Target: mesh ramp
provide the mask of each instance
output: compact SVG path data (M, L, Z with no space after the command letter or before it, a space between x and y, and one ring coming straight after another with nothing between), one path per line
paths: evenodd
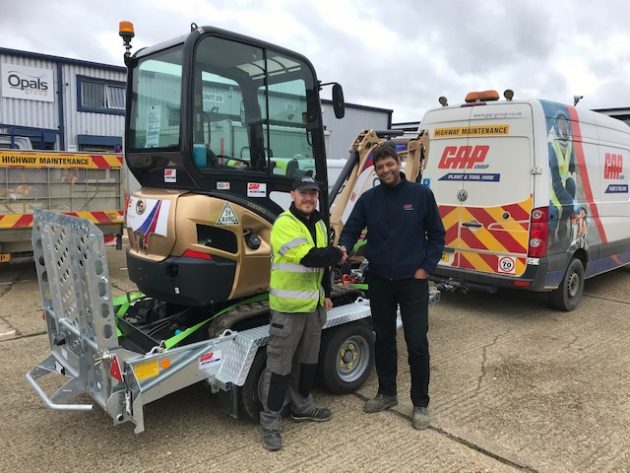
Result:
M112 387L106 366L101 362L103 355L119 347L109 282L109 278L102 231L89 221L35 208L32 239L39 284L47 326L51 352L49 356L27 375L28 380L49 407L56 409L92 409L91 404L66 404L65 401L75 398L79 394L87 393L104 409ZM71 379L49 399L35 381L39 378L53 371L67 376Z

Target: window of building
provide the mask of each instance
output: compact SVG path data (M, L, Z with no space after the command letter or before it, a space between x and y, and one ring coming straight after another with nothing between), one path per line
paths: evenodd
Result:
M84 135L77 135L77 142L79 151L85 152L104 153L120 153L122 150L122 137L110 136Z
M31 127L11 126L3 129L7 134L0 134L0 149L47 150L55 150L57 141L58 132L56 131Z
M78 107L78 111L117 114L124 114L125 110L125 82L112 81L84 76L77 76Z

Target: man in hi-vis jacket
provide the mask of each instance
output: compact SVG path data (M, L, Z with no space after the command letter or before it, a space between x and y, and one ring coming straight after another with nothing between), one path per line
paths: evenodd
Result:
M305 176L294 181L291 192L292 202L290 209L280 214L273 226L271 234L272 260L269 299L271 313L270 334L267 349L267 366L263 376L262 411L259 419L263 430L263 446L270 451L279 450L282 446L280 430L285 397L288 391L292 419L296 421L329 421L332 414L330 409L315 406L311 392L316 373L322 328L326 321L326 311L332 309L331 286L328 267L339 262L345 261L345 253L338 247L329 246L327 228L316 208L319 196L319 186L311 176Z

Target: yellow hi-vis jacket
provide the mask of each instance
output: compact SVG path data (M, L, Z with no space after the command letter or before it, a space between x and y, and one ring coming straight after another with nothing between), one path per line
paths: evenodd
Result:
M318 305L323 305L325 297L321 284L325 268L314 268L303 266L300 262L309 252L313 247L325 248L328 244L328 236L324 222L320 219L316 225L316 246L308 228L288 210L279 215L274 224L271 232L272 260L271 275L269 293L269 303L271 309L278 312L295 313L302 313L315 311Z
M566 188L566 180L571 176L570 167L570 160L572 152L572 141L568 140L567 146L563 148L558 139L550 140L550 141L556 156L559 174L561 179L562 186ZM554 206L561 210L562 205L554 190L552 181L550 178L550 188L551 200Z

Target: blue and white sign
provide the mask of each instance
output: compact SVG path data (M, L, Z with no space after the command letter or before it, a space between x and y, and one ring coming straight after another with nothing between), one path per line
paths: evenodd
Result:
M605 192L606 193L628 193L628 185L626 184L609 184Z
M441 181L460 181L483 182L500 182L500 174L496 173L448 173L438 179Z

